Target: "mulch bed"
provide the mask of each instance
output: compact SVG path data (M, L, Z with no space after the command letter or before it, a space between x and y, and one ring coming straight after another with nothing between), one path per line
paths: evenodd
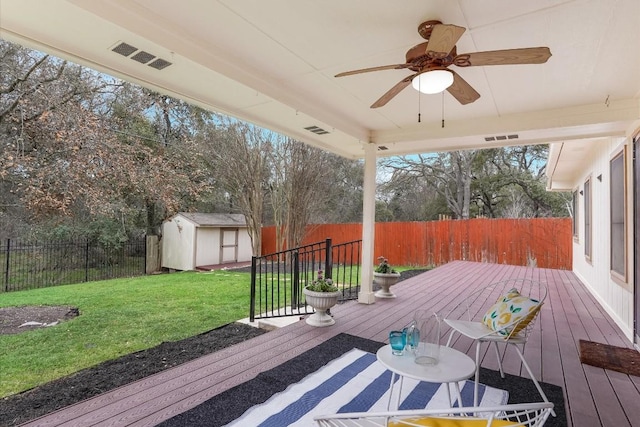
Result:
M105 362L27 391L0 399L0 426L14 426L25 422L140 379L262 334L267 331L239 323L232 323L196 336L179 341L163 343L153 348L124 356L117 359ZM53 306L30 306L28 307L9 307L0 309L0 334L8 334L25 332L32 328L45 326L20 327L24 322L34 321L48 324L57 321L69 321L81 313L75 307ZM426 269L416 269L402 272L400 280L404 280L427 271Z
M196 336L179 341L163 343L153 348L124 356L95 366L24 392L0 399L0 426L14 426L78 402L186 362L265 333L264 330L240 323L232 323Z

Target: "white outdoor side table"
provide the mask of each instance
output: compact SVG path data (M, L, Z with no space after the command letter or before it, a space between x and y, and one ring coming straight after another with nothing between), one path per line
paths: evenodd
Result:
M379 349L376 355L379 362L392 372L388 410L390 410L392 396L395 383L396 375L400 376L398 393L394 410L398 409L403 382L403 378L407 377L421 381L436 383L446 383L449 396L449 403L451 406L451 396L450 385L454 384L458 400L462 404L461 394L458 382L472 377L475 373L475 362L465 354L449 347L441 346L438 365L422 365L415 363L413 354L406 351L402 356L393 355L389 344Z

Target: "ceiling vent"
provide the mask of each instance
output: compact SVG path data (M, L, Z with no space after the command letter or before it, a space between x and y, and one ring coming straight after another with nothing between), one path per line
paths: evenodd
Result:
M484 138L486 142L497 141L502 141L507 140L518 139L520 135L514 134L510 134L512 135L506 135L492 136L486 137Z
M156 69L161 70L167 67L173 63L160 58L157 58L152 62L148 64L151 67Z
M161 58L156 58L156 56L148 52L141 50L134 46L123 42L120 42L111 49L112 51L136 61L142 64L146 64L158 70L162 70L173 63Z
M384 146L378 146L378 151L384 151L388 150L388 147Z
M318 135L330 134L329 133L329 132L317 126L311 126L303 128L309 131Z
M138 51L135 55L131 56L131 60L132 59L143 64L145 64L155 58L155 55L153 55L145 51Z
M130 55L138 49L126 43L122 42L112 49L112 51L113 51L120 54L124 56L128 56Z

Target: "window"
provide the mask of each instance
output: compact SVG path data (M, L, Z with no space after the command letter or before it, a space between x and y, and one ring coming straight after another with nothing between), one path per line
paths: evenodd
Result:
M585 181L583 190L584 202L584 224L585 228L584 233L584 246L585 256L590 262L592 254L592 238L591 219L592 215L591 210L591 178L589 178Z
M578 217L579 207L579 196L577 188L572 194L572 213L573 217L572 228L572 233L574 238L577 242L579 235L579 226L578 222L579 216Z
M626 227L625 184L625 158L623 150L611 159L610 164L610 241L610 257L611 271L621 276L622 280L626 280L626 244L625 231Z

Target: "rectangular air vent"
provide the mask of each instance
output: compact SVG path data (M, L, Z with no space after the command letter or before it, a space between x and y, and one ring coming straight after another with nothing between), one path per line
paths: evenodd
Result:
M310 127L305 127L304 129L314 133L320 135L328 134L329 132L317 126L308 126Z
M113 51L127 57L137 50L139 50L137 48L130 45L126 43L122 42L112 49L112 51Z
M495 140L501 141L514 139L518 139L520 135L514 134L510 134L512 135L506 135L492 136L486 137L484 138L486 142L497 141Z
M162 58L157 58L155 54L150 53L124 42L118 42L111 49L112 51L136 61L142 64L146 64L153 68L161 70L173 64L172 63Z
M139 51L130 58L132 59L143 64L145 64L155 58L155 55L153 55L147 52L143 51Z
M378 151L384 151L388 150L388 147L384 146L378 146Z
M161 70L171 65L172 65L172 63L163 59L159 58L148 64L148 66L149 66L156 69Z

